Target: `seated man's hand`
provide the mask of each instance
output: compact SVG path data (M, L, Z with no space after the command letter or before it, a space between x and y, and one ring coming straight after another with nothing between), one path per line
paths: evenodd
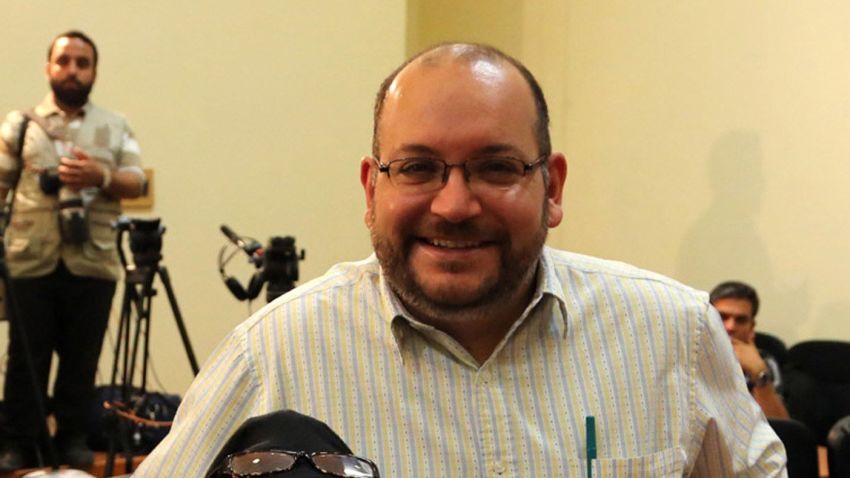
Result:
M767 369L767 365L761 357L758 350L755 345L753 336L749 341L745 341L732 337L731 339L734 352L745 374L749 377L754 378Z

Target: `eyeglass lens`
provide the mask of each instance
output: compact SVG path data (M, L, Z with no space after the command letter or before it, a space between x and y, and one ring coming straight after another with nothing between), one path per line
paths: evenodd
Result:
M252 452L232 456L229 463L229 471L238 477L262 476L267 474L285 472L292 469L299 456L297 453L266 451ZM326 474L343 478L378 478L369 462L354 456L341 454L325 453L314 455L304 455L320 471Z
M293 455L277 452L251 452L232 456L229 465L230 471L238 476L258 476L262 474L284 471L290 469L296 461L297 457Z
M312 457L313 463L323 471L340 477L351 478L371 478L375 477L372 468L369 463L356 457L347 455L317 455Z

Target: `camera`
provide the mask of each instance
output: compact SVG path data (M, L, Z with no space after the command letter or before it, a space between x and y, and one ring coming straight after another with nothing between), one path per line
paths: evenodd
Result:
M58 173L54 170L49 169L42 172L39 176L39 186L44 194L58 196L59 218L59 224L60 234L63 242L69 244L82 244L90 238L87 224L85 203L81 194L63 185L59 178Z
M272 237L264 251L263 258L263 267L262 274L268 284L266 291L267 303L294 288L294 282L298 280L299 276L298 261L304 259L304 250L298 255L295 245L295 238L291 236L284 237Z
M127 267L127 262L121 247L121 243L125 232L129 232L129 244L133 257L133 261L136 267L147 267L156 266L161 259L162 237L165 231L165 227L161 225L161 218L146 219L121 217L114 223L113 227L118 230L118 248L122 263Z
M85 242L89 239L89 232L86 219L85 208L82 196L77 192L72 191L70 188L62 186L58 191L59 209L59 222L60 234L63 242L69 244L81 244Z
M225 259L225 245L219 253L219 269L222 279L227 287L238 300L252 300L258 296L262 288L266 283L266 301L270 302L295 287L295 281L299 280L298 262L306 257L303 248L299 253L295 245L295 238L291 236L280 237L276 236L270 239L267 247L263 248L258 242L252 239L247 239L237 234L226 225L221 225L221 231L230 241L249 256L249 262L258 268L249 281L247 287L243 287L236 278L227 275L224 269L226 264L233 255Z

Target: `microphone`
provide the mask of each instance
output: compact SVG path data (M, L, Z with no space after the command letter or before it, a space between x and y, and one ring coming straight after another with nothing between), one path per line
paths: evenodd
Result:
M234 244L244 251L247 255L253 259L255 255L262 255L262 246L256 241L252 240L248 243L226 225L222 224L220 229L225 236Z

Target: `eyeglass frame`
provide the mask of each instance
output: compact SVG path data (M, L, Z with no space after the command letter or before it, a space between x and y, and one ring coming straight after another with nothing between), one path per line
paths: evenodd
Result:
M298 462L302 458L306 458L308 463L314 468L320 472L329 476L334 476L340 478L347 478L346 476L333 473L320 467L313 460L313 456L334 455L352 457L369 465L373 474L372 478L381 478L377 465L371 460L350 453L332 452L325 451L315 452L296 451L279 449L269 449L267 450L246 450L230 454L225 457L225 462L214 472L209 476L214 477L226 472L229 476L238 478L247 477L257 477L269 475L275 473L285 473L293 470ZM232 470L231 466L234 458L245 455L260 453L273 453L286 455L295 458L289 469L286 469L255 473L239 474Z
M415 159L425 159L444 164L443 176L438 187L434 187L433 191L437 191L446 185L452 168L458 167L462 169L465 180L469 184L471 175L466 165L470 160L452 164L442 159L433 157L423 157L411 156L392 160L386 163L381 162L379 157L373 158L377 165L379 173L386 173L391 183L395 185L390 174L390 168L393 163ZM530 164L518 158L511 156L495 156L519 162L523 164L522 178L526 177L531 171L547 162L549 155L545 153L537 156ZM410 185L402 185L402 187L417 186L412 184Z

